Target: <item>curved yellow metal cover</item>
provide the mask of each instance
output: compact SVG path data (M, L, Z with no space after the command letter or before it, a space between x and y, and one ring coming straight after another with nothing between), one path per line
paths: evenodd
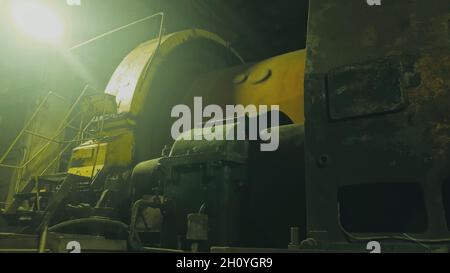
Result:
M194 81L193 86L197 94L201 95L207 103L217 103L218 101L224 104L240 104L245 106L250 105L279 105L280 111L287 115L294 123L303 124L305 119L304 114L304 80L305 58L305 49L292 52L277 56L257 63L238 66L225 69L198 76Z
M295 123L304 124L304 80L305 58L305 50L299 50L268 59L251 66L237 76L234 80L235 99L237 103L245 105L251 104L262 105L279 105L281 111L285 114Z
M118 107L118 113L129 113L134 116L138 115L141 112L146 95L149 91L147 87L149 86L148 81L150 81L158 66L165 57L178 46L189 40L196 39L206 39L226 47L242 61L242 58L230 47L228 43L218 36L212 33L198 29L191 29L170 34L162 37L160 42L158 38L144 43L135 48L121 63L113 74L106 88L105 93L110 94L115 96Z

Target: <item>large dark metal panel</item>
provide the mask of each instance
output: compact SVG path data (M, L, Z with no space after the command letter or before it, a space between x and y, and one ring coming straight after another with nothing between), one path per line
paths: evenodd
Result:
M431 239L450 238L449 228L447 224L445 204L449 204L445 185L450 182L450 29L449 0L407 0L381 1L381 6L369 6L365 0L310 0L305 87L307 190L307 227L309 236L319 241L332 242L342 242L348 239L350 230L344 231L344 227L354 227L352 239L362 236L359 232L364 231L366 236L371 235L409 239L402 231L426 243ZM360 215L367 217L378 217L371 226L358 225ZM406 216L396 217L395 213L410 213ZM370 197L371 202L363 202Z

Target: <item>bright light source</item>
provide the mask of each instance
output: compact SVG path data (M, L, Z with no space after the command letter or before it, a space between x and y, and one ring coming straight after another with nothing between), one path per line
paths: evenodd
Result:
M66 3L70 6L81 6L81 0L66 0Z
M46 43L59 43L63 35L63 26L62 22L56 13L53 12L50 8L35 0L30 0L26 1L20 0L13 0L11 4L12 18L14 22L20 30L38 41Z

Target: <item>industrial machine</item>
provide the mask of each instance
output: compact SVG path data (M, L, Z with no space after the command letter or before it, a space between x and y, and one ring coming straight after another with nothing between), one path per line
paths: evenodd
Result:
M164 35L140 45L126 56L112 76L104 94L97 94L83 100L82 106L88 120L78 146L73 149L65 172L33 177L14 198L13 203L2 213L1 250L66 252L67 242L77 242L83 251L136 251L159 252L350 251L367 252L366 244L371 241L380 242L384 251L448 251L450 239L449 228L449 158L450 154L449 123L450 14L447 1L436 1L432 6L423 1L399 1L383 2L383 9L373 8L363 1L342 1L321 0L310 2L307 48L278 56L256 63L246 63L228 43L215 34L199 29L192 29ZM175 119L171 113L175 105L185 105L194 110L194 97L201 97L205 105L279 105L278 110L228 117L226 125L216 125L215 130L233 134L241 123L248 127L251 120L276 115L281 118L278 125L259 131L256 138L239 140L196 140L185 136L203 135L204 119L174 140L170 133ZM270 130L278 130L279 148L269 153L259 149ZM359 13L351 15L358 24L351 23L347 9L357 2ZM386 20L379 22L381 12Z

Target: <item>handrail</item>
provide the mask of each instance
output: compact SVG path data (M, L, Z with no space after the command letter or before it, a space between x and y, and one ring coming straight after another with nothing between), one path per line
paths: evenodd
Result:
M76 100L72 105L69 110L65 115L63 119L56 129L56 133L53 137L49 138L39 151L30 157L30 159L21 165L13 165L1 164L16 144L22 135L27 132L27 128L31 125L31 123L37 115L40 110L44 104L48 99L51 93L51 92L47 95L43 102L41 103L25 126L18 135L10 146L7 151L2 157L0 161L0 167L15 169L22 169L32 162L38 156L44 151L45 151L52 142L56 142L56 139L65 129L64 125L68 125L67 121L70 116L75 108L78 104L90 86L86 85Z
M76 142L76 140L66 141L64 140L62 141L54 139L51 138L46 136L32 131L26 130L25 133L29 134L33 136L34 136L59 144L69 143ZM78 131L80 129L73 126L71 126L71 124L77 117L81 115L81 112L76 113L74 116L70 121L66 123L63 129L69 128L74 129L75 129ZM77 134L78 135L80 133L77 133ZM61 130L60 133L62 132Z
M42 108L51 96L53 95L58 98L62 99L62 97L52 92L48 92L48 93L36 109L28 121L24 126L23 128L10 145L0 159L0 166L8 156L13 149L14 147L25 132L32 123Z
M56 157L52 160L50 162L46 167L40 174L40 176L44 175L50 167L54 164L73 143L78 142L77 140L74 140L78 137L76 136L62 149L61 150Z

